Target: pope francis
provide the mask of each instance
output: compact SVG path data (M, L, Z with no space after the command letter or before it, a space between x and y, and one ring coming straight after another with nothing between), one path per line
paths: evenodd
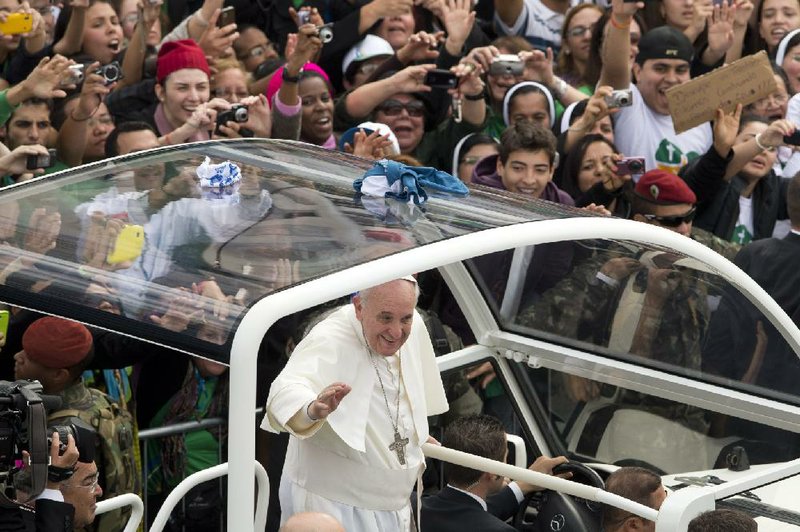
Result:
M353 298L353 304L342 307L315 326L297 346L285 368L272 384L262 428L274 432L285 430L291 434L279 490L283 524L294 513L313 511L328 513L338 519L347 530L392 532L414 530L409 496L425 465L420 445L429 440L427 416L445 412L448 408L433 349L422 319L416 311L417 287L413 277L405 277L362 291Z

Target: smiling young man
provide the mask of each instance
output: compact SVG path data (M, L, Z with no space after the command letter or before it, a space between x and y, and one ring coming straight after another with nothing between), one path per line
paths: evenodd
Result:
M348 530L372 531L413 529L409 496L426 463L420 445L429 440L427 416L446 411L447 405L431 342L422 319L415 310L417 295L416 280L409 276L364 290L353 298L353 304L338 309L314 327L296 347L283 371L272 383L262 428L271 432L288 431L291 435L280 485L280 498L283 524L294 514L305 512L324 512L334 517Z
M603 67L598 85L609 85L616 89L629 89L633 92L632 106L621 108L614 116L615 143L622 154L645 157L647 170L660 169L675 173L688 162L707 151L712 144L712 130L708 122L679 134L675 133L666 94L669 89L690 80L690 68L694 53L693 45L682 32L669 26L662 26L646 32L639 42L639 50L633 65L629 65L630 35L630 25L638 3L615 0L602 51ZM637 83L631 84L631 70Z
M556 156L556 139L550 130L538 124L526 120L516 122L502 133L499 154L486 157L478 162L473 171L472 182L521 194L537 199L543 199L567 205L574 205L572 198L560 189L551 181L557 165Z

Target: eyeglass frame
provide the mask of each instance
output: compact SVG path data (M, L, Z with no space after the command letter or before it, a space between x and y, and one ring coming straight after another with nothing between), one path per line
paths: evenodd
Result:
M675 216L660 216L652 214L643 214L642 216L647 220L651 222L655 221L655 222L666 227L678 227L684 223L692 223L696 215L696 206L693 206L686 214Z
M587 32L591 33L593 31L592 26L587 26L579 25L569 29L565 32L566 36L571 37L581 37L587 33Z
M426 114L426 111L424 103L418 100L413 100L404 104L398 100L393 99L389 99L382 102L378 107L374 108L376 112L380 111L389 116L399 116L404 109L409 116L409 117L424 118ZM385 109L388 107L400 110L399 111L390 113ZM419 111L419 115L412 114L412 107L415 112Z
M79 485L70 484L65 482L60 485L60 488L77 488L86 489L92 492L96 491L96 490L99 485L99 471L94 473L94 481L89 485L77 484Z
M269 41L265 44L259 44L254 46L244 53L236 57L241 60L245 60L252 57L260 57L266 54L269 48L275 49L275 44Z

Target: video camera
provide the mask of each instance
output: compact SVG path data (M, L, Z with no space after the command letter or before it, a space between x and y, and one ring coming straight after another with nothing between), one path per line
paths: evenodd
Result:
M49 450L50 444L47 427L47 411L60 407L61 401L60 397L41 394L43 388L38 381L19 380L14 382L0 380L0 484L1 494L11 500L15 500L14 485L14 477L21 469L22 452L27 451L30 455L30 486L26 486L25 490L31 499L43 490L47 481ZM60 434L75 433L71 427L54 427Z

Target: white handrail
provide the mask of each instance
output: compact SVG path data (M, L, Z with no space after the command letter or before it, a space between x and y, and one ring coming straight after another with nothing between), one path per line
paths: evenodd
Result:
M528 466L526 448L524 440L519 436L512 434L506 434L506 440L514 446L514 459L513 464L518 467L525 468Z
M106 500L97 502L95 514L98 515L121 508L125 506L132 506L132 512L130 517L127 522L123 532L135 532L138 528L143 516L144 510L144 505L142 500L137 494L131 493L125 493Z
M600 488L586 485L549 475L536 472L494 460L473 455L434 444L426 443L421 446L424 454L428 457L487 472L517 480L521 480L527 483L585 499L611 505L652 521L656 521L658 514L657 510L608 492Z
M191 488L203 482L217 478L228 474L228 462L196 472L187 477L172 490L165 500L148 532L161 532L166 524L172 511L175 507ZM267 474L264 468L258 461L254 461L255 467L255 474L259 490L254 522L254 530L264 530L266 525L267 512L269 501L269 495L270 489Z

